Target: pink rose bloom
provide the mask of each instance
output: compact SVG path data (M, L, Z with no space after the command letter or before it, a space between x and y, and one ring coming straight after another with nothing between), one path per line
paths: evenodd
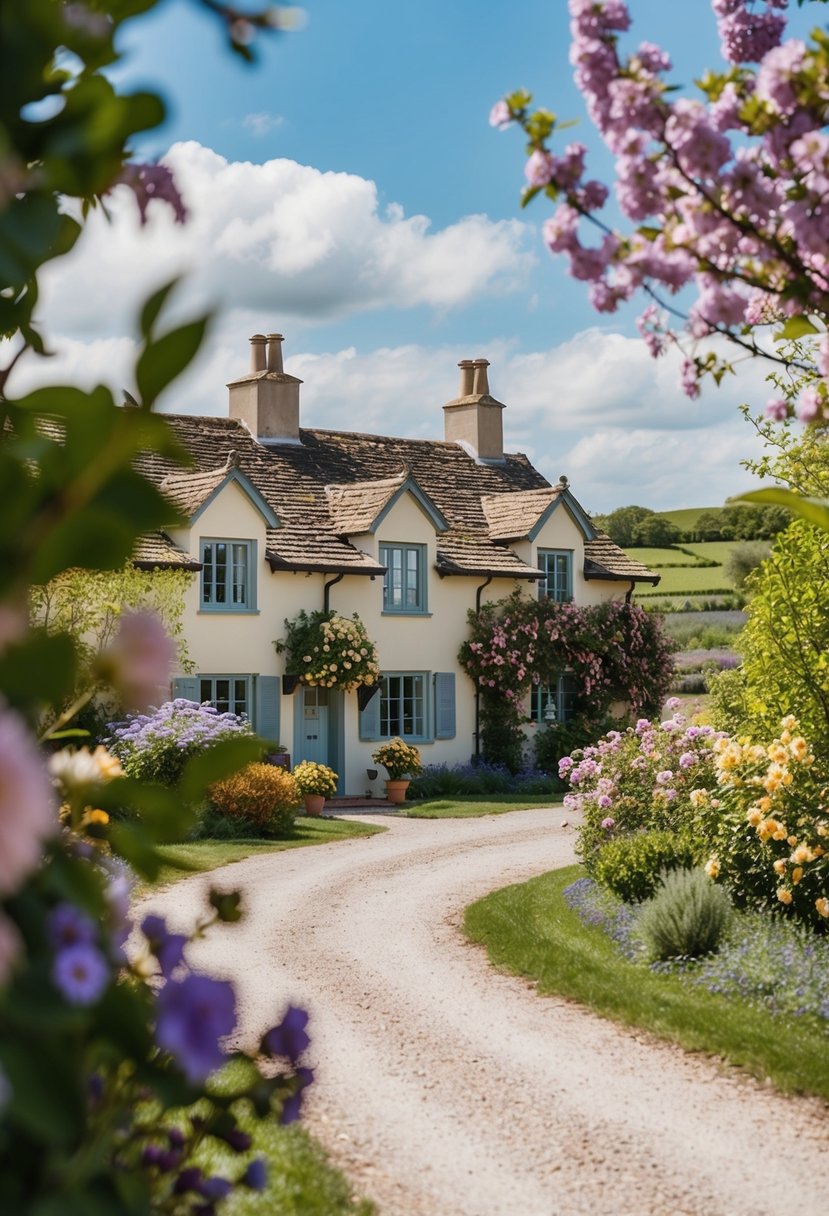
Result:
M601 821L601 827L605 830L610 831L615 825L615 820L611 817L607 817Z
M21 717L11 710L0 710L0 897L14 893L39 862L44 842L57 828L56 800L44 762ZM0 942L0 955L6 952Z
M153 612L125 612L120 618L118 632L112 645L98 658L97 671L120 695L126 708L142 710L154 703L160 694L166 695L169 688L170 673L175 654L175 645L167 634L159 616Z

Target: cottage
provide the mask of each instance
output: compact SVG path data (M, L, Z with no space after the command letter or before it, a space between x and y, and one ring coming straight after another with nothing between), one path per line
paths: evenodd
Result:
M283 372L281 334L251 338L251 372L231 383L228 418L170 415L169 423L195 463L186 473L156 454L147 454L141 465L187 522L142 540L133 560L145 567L181 566L195 571L186 601L185 630L196 673L175 678L172 693L248 715L261 735L281 741L296 761L310 758L330 764L341 776L340 793L380 792L370 755L379 740L398 735L418 745L426 763L469 761L476 739L475 691L455 657L467 633L467 610L524 586L526 594L590 603L629 596L636 584L659 579L596 531L563 477L553 486L523 456L503 452L503 405L490 395L486 359L462 360L459 395L444 406L445 438L439 442L300 427L300 380ZM285 634L284 622L303 610L332 609L346 618L357 612L378 649L381 669L379 691L370 699L332 688L294 686L273 643ZM568 715L565 676L535 699L533 718Z

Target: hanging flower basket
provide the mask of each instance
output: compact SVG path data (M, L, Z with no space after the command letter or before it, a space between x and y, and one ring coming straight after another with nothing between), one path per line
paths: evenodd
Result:
M305 685L349 691L377 685L380 671L375 644L368 637L365 627L357 614L349 618L340 616L332 611L307 613L303 610L293 619L285 621L286 636L274 643L277 653L285 653L285 669L284 685L286 689L300 682Z

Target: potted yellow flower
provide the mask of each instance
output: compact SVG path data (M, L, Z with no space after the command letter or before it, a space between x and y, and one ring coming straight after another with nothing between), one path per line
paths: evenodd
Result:
M404 802L410 778L422 770L419 750L415 746L405 743L401 738L394 738L383 744L372 753L372 760L386 768L389 778L386 783L386 796L389 802L399 804Z
M336 791L338 776L331 768L323 764L311 761L303 761L293 769L292 775L299 790L303 796L306 814L310 816L319 816L322 812L325 799L334 795Z

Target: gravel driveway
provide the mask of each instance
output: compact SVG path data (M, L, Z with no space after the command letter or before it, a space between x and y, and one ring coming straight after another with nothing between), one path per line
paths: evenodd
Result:
M561 807L479 819L432 821L386 818L387 834L251 858L220 871L222 885L244 888L247 916L240 926L216 929L192 954L215 974L234 978L241 998L241 1039L251 1043L291 999L310 1008L316 1076L307 1122L362 1193L376 1198L383 1216L728 1216L824 1216L829 1208L829 1124L823 1102L786 1098L718 1063L690 1055L641 1033L622 1030L568 1002L535 995L531 983L491 970L482 949L466 944L459 932L464 905L488 891L573 861L573 830L561 827ZM151 900L177 925L191 924L202 907L205 876L193 876Z

